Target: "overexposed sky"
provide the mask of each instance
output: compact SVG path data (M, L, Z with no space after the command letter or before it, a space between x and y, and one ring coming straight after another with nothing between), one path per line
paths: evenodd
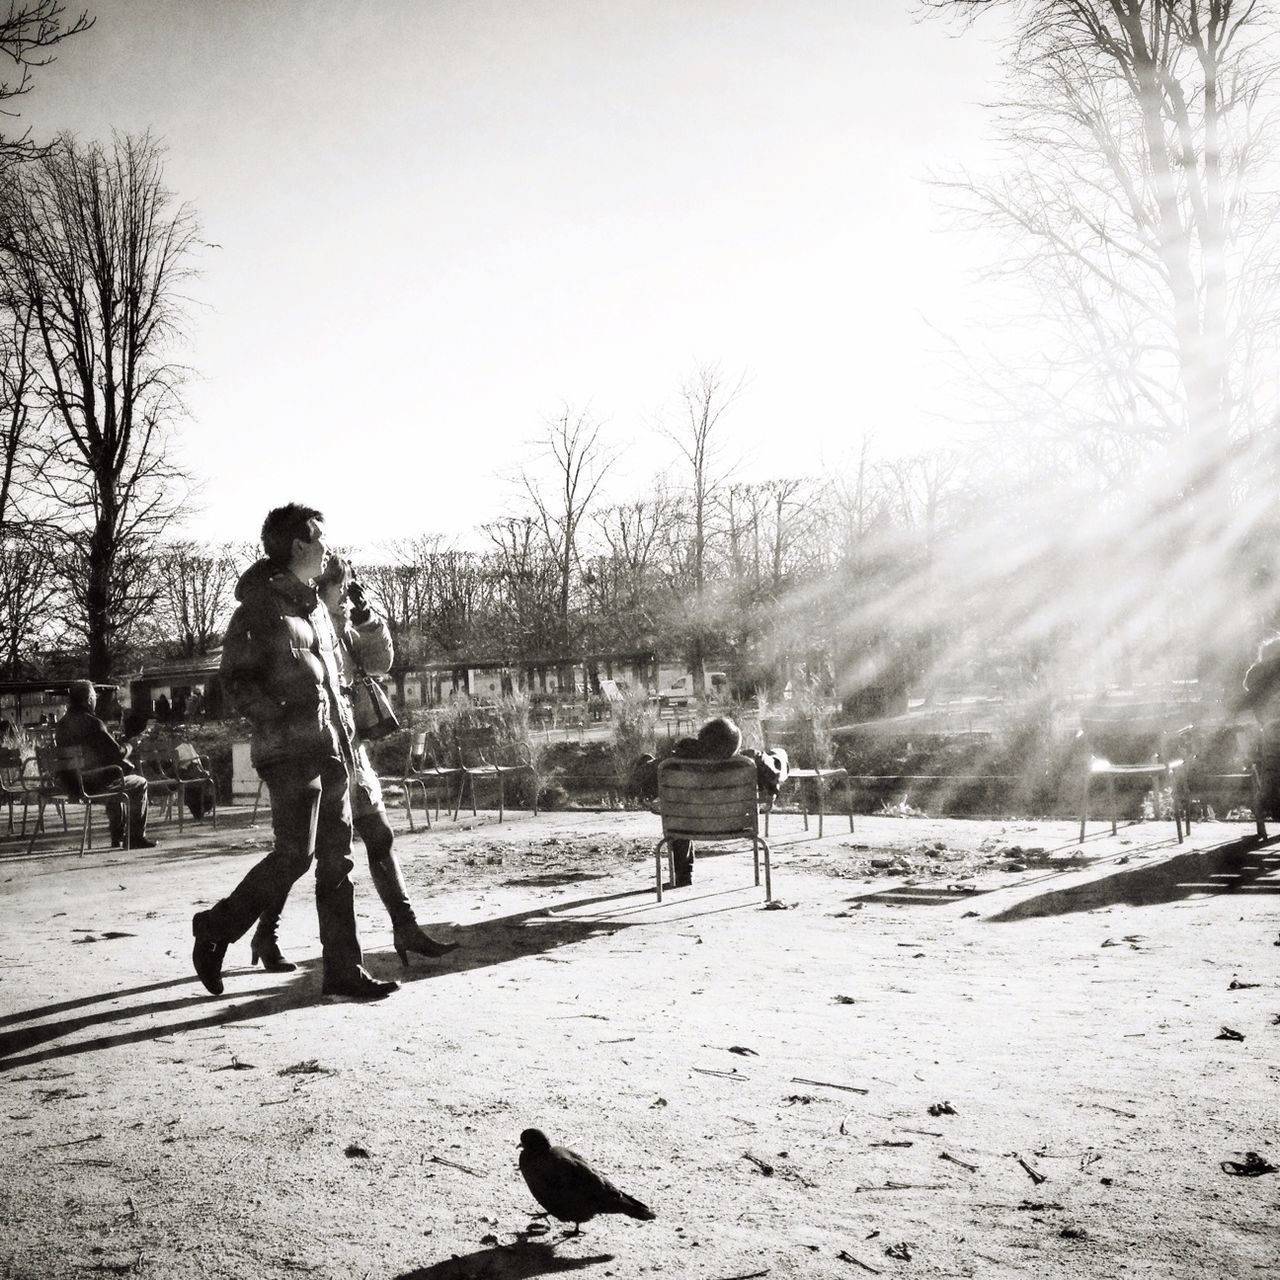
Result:
M948 393L935 332L963 326L977 247L951 228L926 180L928 172L986 156L981 99L993 97L997 58L984 24L962 36L939 20L920 22L908 0L150 0L85 0L98 20L92 31L67 44L20 105L38 137L66 128L90 137L150 129L167 143L169 185L197 211L209 248L191 290L189 419L180 424L175 446L204 489L187 529L206 539L253 539L267 508L295 498L325 509L333 537L350 545L427 532L459 536L516 508L508 473L536 459L530 443L563 402L589 406L624 453L612 493L633 498L674 453L654 427L701 362L747 381L727 420L749 476L820 474L866 429L894 449L928 446Z

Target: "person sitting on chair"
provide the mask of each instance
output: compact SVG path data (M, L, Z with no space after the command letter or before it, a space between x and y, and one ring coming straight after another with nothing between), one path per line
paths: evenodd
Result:
M775 796L788 775L789 763L786 751L779 747L766 752L741 749L741 733L735 722L723 715L707 720L696 736L677 740L671 754L675 759L725 760L740 754L756 763L758 789L771 797ZM694 846L689 840L671 839L671 846L674 869L674 887L686 887L692 884ZM641 798L654 798L657 794L657 760L652 754L641 756L632 772L632 786Z
M128 794L129 822L129 843L132 848L154 848L157 842L147 838L148 789L146 779L131 771L131 763L127 754L96 714L97 697L94 685L88 679L71 682L68 693L68 710L55 726L55 745L61 749L79 748L85 761L81 776L86 789L92 791L104 787L122 787ZM108 809L112 848L119 847L123 843L124 828L121 808L112 804Z

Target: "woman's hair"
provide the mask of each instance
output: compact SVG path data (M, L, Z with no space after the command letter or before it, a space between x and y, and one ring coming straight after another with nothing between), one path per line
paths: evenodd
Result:
M741 734L735 723L727 717L719 716L707 721L699 731L698 738L704 749L714 758L729 758L736 754L741 748Z
M354 577L353 569L349 561L335 553L330 553L320 574L315 580L317 588L338 585L344 594Z

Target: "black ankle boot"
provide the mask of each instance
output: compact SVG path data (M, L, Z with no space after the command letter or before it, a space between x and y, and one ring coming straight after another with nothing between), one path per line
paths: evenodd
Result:
M224 988L221 976L221 970L228 943L213 939L208 933L202 920L205 913L199 912L193 916L192 926L195 940L192 959L196 974L210 994L222 995Z
M356 1001L376 1000L388 996L400 987L396 981L382 981L374 979L363 967L357 967L353 973L339 978L325 975L322 991L323 996Z
M251 962L255 965L261 963L265 972L281 973L294 971L299 967L282 956L276 937L255 934L251 940Z
M439 958L457 949L460 944L437 942L424 933L416 921L393 925L394 947L403 965L409 968L408 953L420 954L432 958Z

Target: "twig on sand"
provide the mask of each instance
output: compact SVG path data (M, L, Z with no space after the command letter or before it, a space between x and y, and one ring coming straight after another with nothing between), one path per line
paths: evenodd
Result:
M868 1089L859 1087L798 1077L793 1077L790 1082L806 1085L831 1088L865 1095L869 1093Z
M772 1176L774 1172L773 1166L749 1152L744 1152L743 1157L755 1165L765 1177Z
M765 1269L749 1273L744 1273L734 1276L721 1278L721 1280L756 1280L769 1274L771 1269L766 1267Z
M691 1070L698 1073L713 1076L738 1080L745 1080L749 1078L739 1073L736 1069L728 1071L704 1068L693 1067Z
M1038 1185L1046 1181L1047 1177L1035 1169L1030 1165L1016 1152L1011 1152L1010 1154L1023 1168L1032 1179L1034 1184Z
M873 1274L884 1274L881 1270L875 1268L856 1257L845 1250L840 1250L836 1255L839 1260L853 1264Z
M483 1176L477 1171L467 1166L433 1154L426 1158L431 1162L439 1164L466 1172L478 1177Z
M59 1143L42 1145L35 1148L37 1150L49 1150L58 1148L84 1144L104 1139L104 1134L98 1133L82 1138Z
M885 1184L874 1186L856 1186L854 1191L859 1193L866 1192L911 1190L915 1189L934 1190L948 1189L946 1184L910 1184L887 1180Z
M978 1167L955 1157L951 1155L948 1152L944 1151L940 1153L939 1158L948 1161L961 1167L971 1172L976 1172Z
M1129 1119L1136 1119L1137 1117L1135 1113L1127 1111L1097 1102L1090 1104L1098 1108L1104 1109Z

